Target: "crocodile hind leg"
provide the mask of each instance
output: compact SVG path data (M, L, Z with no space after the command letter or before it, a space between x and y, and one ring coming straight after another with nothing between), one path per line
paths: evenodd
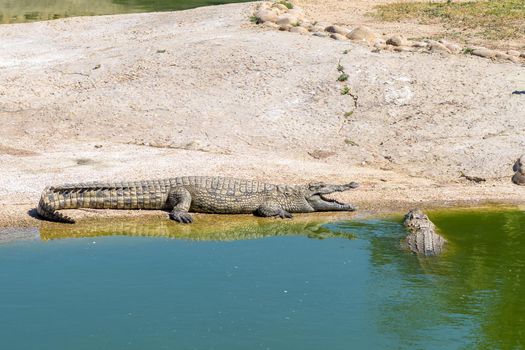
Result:
M186 224L193 222L192 216L188 212L190 208L192 199L191 195L184 187L178 187L173 189L169 191L168 199L169 205L173 208L169 215L169 218L178 222Z
M264 217L279 217L284 219L285 218L292 218L293 216L292 214L288 212L283 209L278 205L272 204L262 204L255 210L254 215Z

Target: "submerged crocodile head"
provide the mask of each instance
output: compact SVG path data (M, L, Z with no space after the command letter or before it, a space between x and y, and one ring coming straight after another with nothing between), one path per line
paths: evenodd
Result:
M334 199L324 196L336 192L341 192L356 188L358 187L358 183L352 182L344 185L336 185L321 183L310 183L306 188L304 192L305 198L309 205L316 211L354 211L355 207L350 204L340 202Z

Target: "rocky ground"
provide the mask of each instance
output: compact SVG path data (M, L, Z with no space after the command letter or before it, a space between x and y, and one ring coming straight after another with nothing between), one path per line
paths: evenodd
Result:
M476 205L486 203L523 203L523 187L512 184L513 163L525 150L525 93L525 69L522 63L426 50L422 52L400 52L381 50L349 40L332 40L326 37L286 32L251 23L256 4L248 3L202 8L180 12L75 18L46 22L0 26L0 209L2 226L35 225L39 222L30 216L42 189L49 184L95 180L160 178L181 175L224 175L287 183L300 183L308 181L360 182L362 187L339 197L357 203L363 209L405 211L412 206ZM76 211L76 217L92 214L88 211Z

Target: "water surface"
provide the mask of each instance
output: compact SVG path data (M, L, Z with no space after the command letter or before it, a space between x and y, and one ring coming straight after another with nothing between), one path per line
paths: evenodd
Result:
M520 210L505 211L482 211L434 212L430 215L450 243L442 257L420 257L399 248L406 231L397 220L348 220L322 224L303 219L287 222L273 220L247 219L234 224L230 230L220 222L215 229L198 226L194 229L164 222L156 232L154 225L116 224L105 229L101 224L91 231L81 226L60 231L59 225L43 227L41 240L0 244L0 340L5 349L392 349L520 349L524 347L525 312L524 305L525 215Z
M56 19L68 17L102 15L142 12L167 11L182 10L203 6L223 4L228 3L245 2L249 0L0 0L0 23L15 23Z

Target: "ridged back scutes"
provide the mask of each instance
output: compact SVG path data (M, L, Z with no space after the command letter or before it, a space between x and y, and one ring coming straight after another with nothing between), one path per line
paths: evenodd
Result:
M186 187L188 186L204 188L211 190L222 190L239 191L245 193L261 193L275 190L277 187L276 185L252 180L231 177L211 176L189 176L185 177L177 177L169 179L171 187L180 187L178 186Z

